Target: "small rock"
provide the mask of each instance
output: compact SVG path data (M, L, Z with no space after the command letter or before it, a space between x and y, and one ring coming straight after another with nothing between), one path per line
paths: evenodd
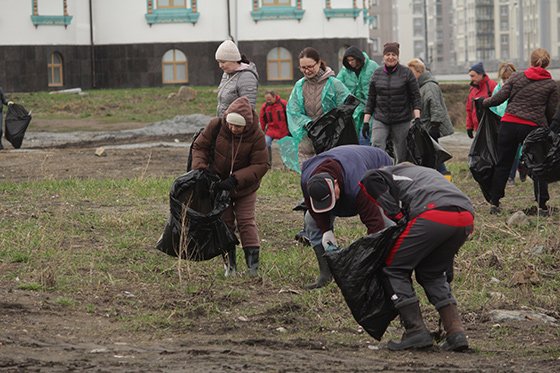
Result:
M500 283L500 280L494 277L491 277L490 282L491 283L495 284Z
M103 147L97 147L95 151L95 155L99 157L106 156L105 148Z
M250 320L246 317L244 316L240 316L239 315L238 320L243 322L247 322Z
M368 349L377 351L378 350L380 349L378 346L374 345L368 345Z
M171 99L175 97L177 94L174 92L170 93L167 97L167 99Z
M107 348L96 348L98 349L93 349L89 352L92 353L105 353L109 351Z
M517 211L508 218L507 223L508 226L525 226L529 224L529 219L526 214L522 211Z
M541 255L545 250L544 246L542 245L538 245L534 247L531 252L534 255Z
M181 141L179 139L175 138L174 141L175 143L179 143Z
M287 329L283 327L279 327L275 329L277 330L276 331L280 332L281 333L286 333L287 331Z
M535 321L547 324L554 324L558 321L554 318L545 314L533 311L527 310L493 310L489 312L490 319L494 322L513 321Z
M191 101L195 99L197 95L197 93L193 88L185 86L181 86L178 92L177 93L177 97L183 99L187 101Z

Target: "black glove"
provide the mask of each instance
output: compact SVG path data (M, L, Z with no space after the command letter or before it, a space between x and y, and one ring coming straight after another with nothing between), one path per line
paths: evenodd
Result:
M237 184L237 181L234 176L231 176L223 180L216 185L217 188L221 190L232 191L230 190L234 189Z
M473 139L474 137L473 133L473 129L467 129L467 134L470 139Z
M367 138L371 137L370 136L370 128L369 123L364 123L362 129L362 137Z
M413 125L415 126L419 126L421 125L421 121L420 118L415 118L413 121Z

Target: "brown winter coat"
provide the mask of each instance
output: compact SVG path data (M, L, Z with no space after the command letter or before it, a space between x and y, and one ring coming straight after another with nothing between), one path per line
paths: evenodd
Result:
M483 107L488 107L497 106L509 98L505 113L514 115L522 119L531 121L541 126L547 126L552 121L558 102L558 88L556 82L541 68L543 76L530 75L537 68L530 68L525 72L514 73L504 84L501 90L491 97L484 100Z
M244 96L237 99L231 104L222 117L213 118L193 144L192 169L208 168L217 173L223 180L233 175L237 182L237 186L232 192L232 198L245 196L257 190L260 185L260 181L268 170L268 153L263 132L260 128L258 116L251 106L247 98ZM231 111L240 114L246 119L245 131L239 135L234 135L230 130L225 118ZM216 137L213 163L209 166L209 153L213 135L217 126L221 127Z

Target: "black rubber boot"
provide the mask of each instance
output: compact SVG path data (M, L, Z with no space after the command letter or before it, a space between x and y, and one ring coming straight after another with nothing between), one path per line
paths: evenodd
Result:
M392 351L399 351L403 350L427 348L433 345L433 339L431 334L426 327L420 311L419 303L417 302L402 307L397 310L400 316L401 324L404 326L405 330L400 342L389 341L388 345L388 349Z
M268 158L269 168L272 169L272 148L270 147L266 148L268 149Z
M320 288L325 286L332 281L332 275L329 267L325 257L324 258L325 251L322 245L318 245L313 247L318 263L320 272L318 277L315 283L307 284L305 286L306 289L313 289Z
M233 248L229 249L226 253L227 254L223 254L224 266L224 276L227 277L234 275L235 275L237 269L236 266L236 249L234 245Z
M245 261L247 265L248 270L248 274L251 276L255 276L258 274L259 260L259 256L260 248L258 247L247 247L243 248L245 256Z
M468 349L468 341L465 334L461 319L455 304L450 304L438 310L446 335L445 341L440 346L443 350L450 351L455 351L459 352Z

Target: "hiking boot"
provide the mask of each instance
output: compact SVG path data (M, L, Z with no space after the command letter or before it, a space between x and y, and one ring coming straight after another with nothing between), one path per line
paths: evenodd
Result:
M492 215L497 215L501 213L501 208L499 206L495 205L491 205L489 212Z
M222 254L223 259L224 263L224 277L228 277L232 276L236 274L236 250L235 245L233 248L229 250L224 254Z
M248 270L249 275L252 276L257 276L258 272L259 262L259 256L260 248L258 247L244 247L245 260Z
M416 302L400 308L398 310L401 322L405 329L405 331L400 342L390 341L387 346L390 351L398 351L412 349L420 349L430 347L433 345L433 337L426 327L420 311L419 303Z
M515 180L512 178L508 178L507 183L507 185L514 186L515 184Z
M448 351L454 351L459 352L468 349L468 343L456 304L450 304L443 307L438 310L446 335L444 342L440 345L441 349Z
M313 247L318 263L320 272L316 282L304 285L304 287L309 290L314 289L321 288L329 284L332 280L332 275L329 267L325 257L324 258L325 251L322 245L318 245Z

